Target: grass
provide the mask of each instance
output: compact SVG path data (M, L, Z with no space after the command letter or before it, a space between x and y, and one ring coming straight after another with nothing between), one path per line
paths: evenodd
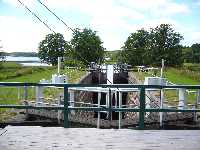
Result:
M197 71L191 71L185 68L166 68L164 71L164 78L165 78L169 81L176 84L185 85L198 85L200 82L200 73ZM135 76L141 81L144 81L145 77L152 76L152 75L151 71L150 73L144 72L134 72ZM160 74L158 71L157 76L160 76Z
M164 77L169 81L175 84L184 85L199 85L200 83L200 72L199 74L200 68L200 64L184 64L184 66L180 68L165 68L164 73ZM178 91L174 90L168 90L166 91L165 92L165 97L169 104L173 105L177 105L178 95ZM144 81L145 77L150 76L151 76L151 73L143 72L134 72L135 76L141 81ZM194 104L196 96L195 93L188 93L187 96L187 103L190 104ZM160 73L157 73L157 76L160 76Z
M3 63L2 67L0 69L0 82L33 82L31 83L38 82L39 82L42 78L50 80L52 75L53 74L57 73L57 68L53 67L22 67L21 65L14 63ZM17 88L19 87L0 87L0 104L17 104L21 103L24 98L23 96L24 94L24 89L23 87ZM62 73L67 75L69 83L73 83L77 82L80 78L82 76L85 74L85 71L81 71L72 69L64 69L66 70L62 70ZM44 90L44 94L45 98L50 98L55 99L59 94L62 90L60 90L53 88L45 88ZM0 119L1 121L6 120L4 119L8 117L13 113L7 112L7 109L0 109L0 115L1 115ZM34 87L28 87L28 100L32 100L35 99L35 92L36 92ZM20 93L20 98L18 94L18 93Z
M196 72L184 69L180 68L182 69L172 68L168 68L165 73L164 76L164 77L168 78L166 79L176 84L191 85L198 85L200 82L199 73L195 71Z
M23 77L29 77L29 75L37 73L44 72L44 77L46 74L46 72L50 72L54 70L55 72L55 68L51 67L24 67L19 64L12 62L6 62L4 63L3 63L1 68L0 69L0 81L10 82L15 80L19 82L23 82L27 80L27 82L33 80L33 82L38 82L40 79L36 77L28 79Z
M149 76L149 74L145 72L133 72L136 78L142 82L144 82L145 78L145 77Z

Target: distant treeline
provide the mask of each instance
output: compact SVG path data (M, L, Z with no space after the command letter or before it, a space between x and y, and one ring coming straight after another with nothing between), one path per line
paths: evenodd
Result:
M14 52L10 53L4 53L5 56L9 56L22 57L38 57L38 53L34 52Z

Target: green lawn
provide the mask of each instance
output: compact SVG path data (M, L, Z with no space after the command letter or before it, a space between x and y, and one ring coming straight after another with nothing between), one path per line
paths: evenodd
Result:
M165 78L169 81L176 84L185 85L199 85L200 83L200 73L197 71L193 71L187 70L183 68L165 68L164 73L164 78ZM153 73L141 72L134 72L135 75L139 80L144 81L145 77L152 76L151 74ZM157 76L160 76L160 74L158 71Z
M195 64L196 65L188 64L187 64L183 66L185 67L179 68L165 68L164 73L164 77L169 81L175 84L184 85L200 85L200 76L199 69L195 68L196 67L200 68L199 67L199 65ZM169 104L177 105L178 96L178 92L174 90L167 90L169 91L165 91L165 96ZM151 73L141 72L134 72L135 75L139 80L144 81L145 77L150 76L151 76ZM194 104L195 100L195 93L189 93L191 94L187 94L187 103ZM157 73L157 76L161 75L159 74L161 73ZM188 67L189 65L189 69ZM191 66L191 70L190 68Z
M199 76L199 72L182 69L170 68L169 68L165 71L164 75L167 79L167 80L172 82L176 84L195 85L199 85L200 83L199 77L197 76Z
M42 79L51 79L52 74L58 73L57 72L57 68L53 67L23 67L15 63L4 63L2 68L0 68L0 82L23 82L36 83L40 81ZM21 103L24 98L24 89L23 87L17 88L19 87L0 87L0 104L16 104ZM78 81L86 72L73 69L64 69L66 70L62 70L62 73L67 75L69 84L70 83L74 83ZM45 98L50 98L54 99L59 96L58 95L62 91L54 88L45 88L44 92ZM28 90L28 100L32 100L35 99L35 87L29 87ZM0 116L1 114L0 120L4 120L6 117L10 115L10 113L5 109L0 109ZM20 92L20 96L19 98L19 94Z

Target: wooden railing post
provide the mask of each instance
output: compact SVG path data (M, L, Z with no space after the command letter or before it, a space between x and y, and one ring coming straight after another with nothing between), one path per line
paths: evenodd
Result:
M145 89L143 86L140 90L140 104L139 119L139 129L143 130L144 128L144 122L145 108Z
M65 85L64 88L64 128L68 128L69 126L68 113L69 115L68 104L68 86Z

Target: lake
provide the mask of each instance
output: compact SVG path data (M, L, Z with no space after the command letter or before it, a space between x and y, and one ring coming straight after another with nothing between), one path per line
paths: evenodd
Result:
M6 61L17 62L40 62L40 59L37 57L20 57L10 56L6 56Z
M17 62L24 66L51 66L47 64L46 63L42 63L40 59L37 57L20 57L10 56L6 56L5 60L11 62Z

